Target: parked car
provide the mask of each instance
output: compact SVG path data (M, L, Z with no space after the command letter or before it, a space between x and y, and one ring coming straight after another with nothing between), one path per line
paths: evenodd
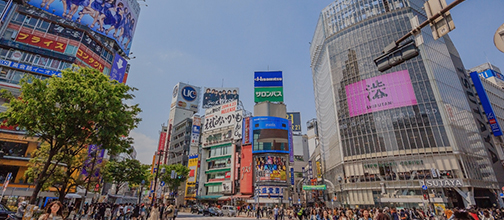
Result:
M6 207L4 205L0 204L0 220L4 220L7 219L8 215L13 215L16 213L10 210Z
M203 211L203 216L207 216L205 215L212 216L223 216L222 210L219 209L214 207L209 207L211 208L205 209Z
M226 205L222 207L222 211L223 215L230 217L232 216L235 217L237 216L237 209L235 207L231 206L226 206Z

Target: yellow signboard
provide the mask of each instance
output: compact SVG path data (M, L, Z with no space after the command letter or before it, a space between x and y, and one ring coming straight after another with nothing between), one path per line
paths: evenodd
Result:
M186 183L185 197L196 197L196 193L197 189L196 186L196 182L198 166L198 155L192 155L194 156L189 156L188 167L190 170Z

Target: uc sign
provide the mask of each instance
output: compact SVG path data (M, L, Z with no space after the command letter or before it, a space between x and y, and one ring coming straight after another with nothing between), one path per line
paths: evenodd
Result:
M185 86L184 88L183 86L181 93L182 93L182 97L187 101L190 102L194 101L197 97L197 93L195 89L193 87L189 86Z

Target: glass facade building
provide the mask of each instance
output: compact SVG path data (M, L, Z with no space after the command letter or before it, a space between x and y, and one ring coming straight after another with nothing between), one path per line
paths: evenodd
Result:
M414 39L420 51L420 55L384 72L379 72L373 61L385 47L411 30L415 23L422 23L426 18L422 0L336 0L322 11L315 31L310 50L320 144L325 178L336 185L334 192L339 195L341 205L375 205L390 203L407 207L423 203L421 185L459 179L462 184L455 186L438 185L429 190L436 195L433 201L451 206L458 206L477 203L481 206L491 205L478 197L496 201L495 190L500 189L495 174L503 169L493 165L498 162L492 159L495 153L482 137L483 132L488 132L481 124L483 120L462 63L456 50L448 35L434 42L430 28L425 28Z

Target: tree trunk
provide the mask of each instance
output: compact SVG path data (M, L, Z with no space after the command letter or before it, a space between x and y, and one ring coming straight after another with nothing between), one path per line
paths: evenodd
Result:
M47 171L52 162L52 159L56 153L52 151L49 151L49 153L47 161L46 161L42 170L39 174L37 178L36 185L34 190L30 198L30 204L35 205L38 195L44 184L47 180L48 177L46 177L46 175L49 176L49 177L53 174L46 174Z
M59 201L64 204L64 201L66 194L67 183L63 183L61 189L60 191L59 189Z

